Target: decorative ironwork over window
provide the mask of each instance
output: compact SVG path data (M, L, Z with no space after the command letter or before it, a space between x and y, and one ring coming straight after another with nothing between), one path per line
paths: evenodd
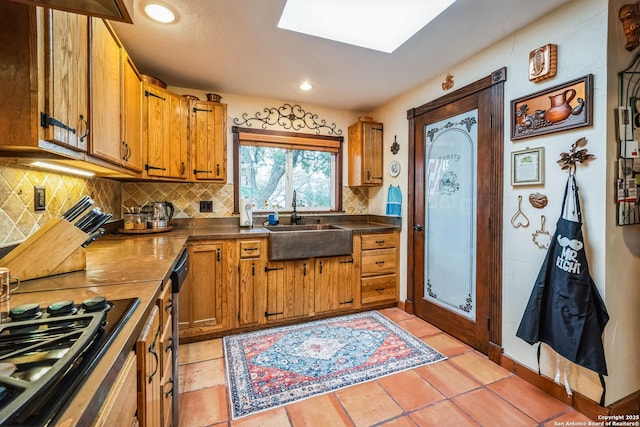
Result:
M327 135L342 135L342 129L336 129L336 123L327 124L326 120L318 120L318 115L310 112L306 112L299 104L293 105L287 103L279 107L267 107L261 112L256 112L254 117L249 117L247 113L242 113L242 119L234 118L234 124L237 125L251 127L253 122L260 122L262 129L267 129L268 126L273 126L278 125L287 130L292 129L296 131L305 128L314 130L319 136L323 130L327 132Z

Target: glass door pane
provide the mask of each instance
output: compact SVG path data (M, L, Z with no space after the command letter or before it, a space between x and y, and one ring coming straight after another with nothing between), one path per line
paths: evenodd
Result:
M475 322L476 298L476 209L477 187L477 118L478 114L477 109L425 126L426 155L425 200L425 256L424 299Z

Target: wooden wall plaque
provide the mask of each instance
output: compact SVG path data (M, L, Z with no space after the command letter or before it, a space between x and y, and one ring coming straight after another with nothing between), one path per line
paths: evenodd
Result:
M548 44L530 52L529 57L529 80L533 82L539 82L553 77L556 75L557 67L557 45L553 44Z

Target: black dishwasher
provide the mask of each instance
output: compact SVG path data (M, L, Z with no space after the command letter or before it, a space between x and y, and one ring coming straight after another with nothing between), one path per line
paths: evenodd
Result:
M179 292L182 285L186 280L188 276L189 264L189 259L188 250L184 248L170 276L172 283L172 327L174 340L173 341L173 373L174 377L173 388L172 406L173 420L173 426L179 426L179 414L178 410L179 404L179 367L178 350L179 332L178 328L179 308Z

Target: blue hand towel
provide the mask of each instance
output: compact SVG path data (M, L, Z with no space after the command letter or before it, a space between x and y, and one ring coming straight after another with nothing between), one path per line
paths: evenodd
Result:
M388 194L386 208L386 215L393 216L401 216L402 198L400 187L391 185L388 190Z

